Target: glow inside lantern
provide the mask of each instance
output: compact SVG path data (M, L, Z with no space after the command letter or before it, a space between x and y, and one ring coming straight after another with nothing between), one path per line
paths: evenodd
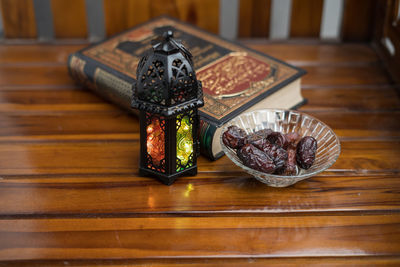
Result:
M177 153L177 157L180 161L180 164L177 164L177 171L180 171L184 169L192 166L192 161L189 162L189 160L193 155L193 145L192 124L188 115L182 115L182 114L177 116L177 122L181 121L177 125L177 133L176 135L177 145L176 149Z
M151 157L153 165L159 166L161 161L161 160L165 158L165 135L160 122L160 118L156 117L153 117L150 124L146 127L147 138L146 139L147 152Z

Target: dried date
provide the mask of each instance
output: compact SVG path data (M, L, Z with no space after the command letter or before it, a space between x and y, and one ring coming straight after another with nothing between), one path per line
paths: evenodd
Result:
M224 144L234 149L236 149L242 147L244 143L244 139L245 139L247 135L245 131L242 129L236 126L229 126L227 130L227 131L224 132L222 137L223 141Z
M245 144L251 144L258 141L259 140L265 138L273 132L273 130L269 129L262 129L260 130L250 134L245 138L244 143Z
M284 149L286 149L289 143L288 142L286 139L285 135L279 132L271 132L273 133L269 134L267 138L270 143L275 144Z
M267 173L273 173L276 169L276 167L274 161L264 152L253 145L251 144L245 144L243 147L237 150L237 154L239 158L243 161L244 165L245 165L253 169L261 171Z
M310 136L306 136L301 139L297 146L296 155L296 160L298 165L303 169L308 169L311 167L315 160L315 156L317 148L317 142L314 138Z
M293 146L291 147L296 147L301 137L300 136L297 132L290 132L292 133L285 134L285 137L288 143L288 147Z
M244 130L236 126L230 126L226 132L224 132L222 137L224 144L236 150L238 156L245 165L253 169L267 173L271 173L283 175L296 175L299 167L303 169L309 169L315 161L317 146L317 142L312 136L307 136L303 138L296 132L285 134L279 132L275 132L270 129L263 129L247 135Z
M297 171L296 160L296 149L292 147L289 147L287 151L288 155L288 159L285 166L284 174L287 175L295 175Z
M259 140L263 138L262 136L255 133L252 133L250 134L244 138L244 144L251 144L258 141Z
M266 139L264 138L253 142L254 147L255 146L264 152L273 160L275 164L277 169L278 169L282 168L285 164L287 160L288 156L287 151L277 145L271 143Z

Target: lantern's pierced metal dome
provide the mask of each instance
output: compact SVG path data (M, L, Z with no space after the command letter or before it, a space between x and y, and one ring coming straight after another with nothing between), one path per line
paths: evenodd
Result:
M195 72L193 66L192 55L179 41L174 39L172 31L167 31L161 36L152 41L152 47L140 61L137 70L137 79L136 83L133 87L132 107L141 110L166 116L174 115L183 111L203 106L204 105L201 81L197 81Z

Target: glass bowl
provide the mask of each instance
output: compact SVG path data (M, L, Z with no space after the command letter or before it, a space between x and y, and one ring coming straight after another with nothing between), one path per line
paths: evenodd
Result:
M230 121L223 127L220 138L220 142L223 150L230 160L261 182L273 187L284 187L288 186L315 175L323 171L333 165L337 159L340 153L340 143L338 138L331 128L317 119L309 115L293 110L263 109L242 114ZM222 135L230 125L235 125L245 130L249 134L262 129L270 129L284 133L296 132L301 136L313 136L317 141L318 148L317 149L315 163L307 170L297 168L296 175L278 175L266 173L252 169L244 165L237 155L235 150L225 145L222 140Z

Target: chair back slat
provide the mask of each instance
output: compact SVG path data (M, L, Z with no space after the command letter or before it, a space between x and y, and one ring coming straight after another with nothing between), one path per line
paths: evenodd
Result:
M291 16L290 31L290 37L299 37L303 38L314 37L318 38L320 35L320 29L322 14L323 4L324 0L292 0Z
M377 19L375 10L381 0L209 0L0 0L0 4L5 38L36 38L40 40L46 40L65 38L81 38L97 41L146 21L159 15L165 14L196 25L208 31L230 38L252 38L283 39L298 38L333 39L345 41L371 41Z
M247 38L256 37L265 37L269 36L270 21L271 5L271 0L248 0L244 1L240 1L239 16L239 24L238 31L239 37Z
M51 0L51 8L53 16L54 34L55 38L86 38L88 37L86 13L85 0Z
M33 6L33 0L0 0L0 8L2 11L6 10L6 12L2 12L3 24L4 30L4 34L6 38L36 38L37 36L35 14Z
M377 0L346 0L344 6L342 29L341 36L343 41L370 41L372 37L374 25L374 14L376 6Z
M220 1L214 0L190 0L191 4L186 4L181 10L182 13L184 8L186 17L178 17L185 21L196 25L212 33L219 34L220 16ZM180 0L179 2L183 3L186 1Z
M150 1L148 0L137 1L121 0L104 0L104 10L106 35L109 36L117 33L134 26L140 23L147 21L150 17Z
M148 20L159 15L166 14L184 21L192 23L204 29L218 34L219 24L219 1L211 0L196 1L194 0L187 1L179 0L143 0L139 1L119 0L104 0L104 7L106 30L107 36L114 34Z
M373 37L373 42L377 50L383 59L385 65L394 82L400 85L400 0L377 0L378 4L375 11L376 19L376 25Z

